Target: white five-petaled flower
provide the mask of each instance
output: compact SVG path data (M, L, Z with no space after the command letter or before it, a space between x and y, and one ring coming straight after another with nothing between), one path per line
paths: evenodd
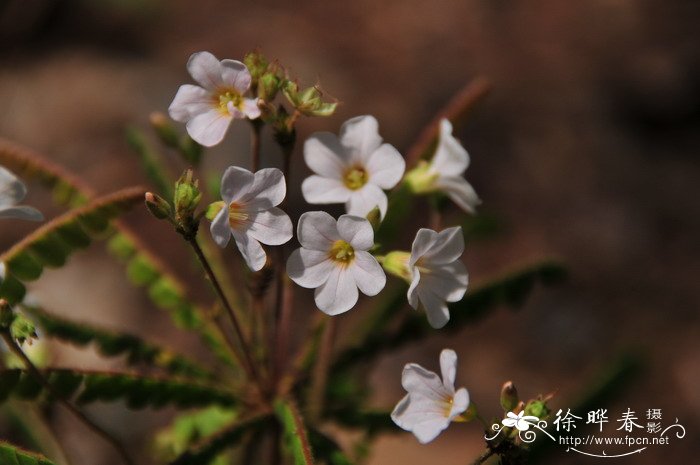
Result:
M251 74L245 65L239 61L227 59L220 61L209 52L197 52L190 57L187 67L191 76L200 86L186 84L181 86L169 108L170 115L174 120L185 123L189 135L200 144L209 147L221 142L232 120L246 118L255 119L261 115L256 99L243 97L251 85Z
M393 188L402 178L405 168L405 163L401 154L391 145L384 142L378 132L378 122L373 116L359 116L346 121L341 127L339 137L327 132L314 133L304 144L304 156L306 163L315 174L305 179L302 185L302 192L306 201L312 204L322 204L345 203L347 213L364 217L377 206L383 218L387 209L387 197L383 191Z
M467 410L470 402L468 392L465 388L461 388L456 391L454 385L456 373L457 357L455 351L445 348L440 355L440 363L442 379L435 373L413 363L407 364L404 368L402 376L402 385L408 393L397 405L391 415L392 420L400 427L413 433L421 444L428 443L437 437L450 423Z
M43 216L39 211L32 207L28 206L18 206L17 204L25 198L27 191L25 185L12 173L0 165L0 219L13 218L35 221L39 221L43 220Z
M210 231L218 246L225 247L232 236L249 267L254 271L262 269L266 261L266 254L260 243L271 245L282 245L292 238L292 223L287 214L277 207L283 200L286 194L286 186L284 177L281 171L275 168L266 168L253 173L243 168L231 166L224 173L221 184L221 194L224 204L212 222Z
M535 416L528 416L524 415L524 410L517 414L512 412L508 412L506 418L502 420L502 424L507 427L515 427L519 431L527 431L533 423L536 424L539 420L539 418Z
M291 254L287 263L287 272L291 279L299 285L306 288L315 288L315 302L319 309L330 315L336 315L349 310L355 305L358 299L358 289L367 296L374 296L382 290L386 282L386 275L377 261L368 251L374 244L374 233L369 221L364 218L350 215L342 215L337 221L327 213L320 211L304 213L300 218L297 228L297 234L301 247Z
M429 192L442 191L454 201L460 208L469 213L474 213L476 207L482 202L469 182L464 179L463 175L470 163L470 158L468 153L460 143L452 134L452 124L446 119L442 119L440 123L438 144L434 155L430 163L423 162L407 175L407 180L416 192Z
M441 328L448 322L450 317L446 302L456 302L462 299L467 289L468 283L468 276L466 268L460 259L464 249L464 242L461 227L451 227L439 233L432 230L423 228L419 230L413 242L408 265L412 280L407 295L409 303L415 309L421 307L425 310L430 325L435 328Z

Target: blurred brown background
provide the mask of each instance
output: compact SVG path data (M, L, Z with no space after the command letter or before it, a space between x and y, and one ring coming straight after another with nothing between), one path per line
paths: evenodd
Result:
M316 130L334 131L349 117L368 113L377 116L384 139L403 151L450 96L477 75L487 76L494 88L457 134L473 158L467 176L484 201L482 210L501 219L503 227L498 240L467 244L466 260L473 284L521 262L544 256L559 256L571 267L571 278L565 286L538 292L519 313L503 310L450 338L440 336L385 358L372 375L377 389L375 405L390 407L403 395L399 381L402 364L412 360L434 369L441 347L454 347L459 355L458 381L467 387L485 416L499 415L498 388L503 381L513 378L525 398L558 389L555 406L567 408L608 361L631 347L647 355L649 367L610 409L612 423L627 406L641 413L650 408L663 408L665 425L679 417L689 436L616 463L690 463L700 452L697 433L700 422L698 311L700 182L697 157L700 139L700 3L693 1L588 0L583 2L482 0L287 2L265 1L104 0L94 1L0 0L0 135L38 150L81 175L101 192L145 181L123 137L128 123L145 127L151 110L166 110L179 85L191 81L184 66L190 53L208 49L220 58L239 58L256 46L285 65L305 83L319 82L343 103L333 118L303 121L299 140ZM49 272L31 289L52 311L139 332L157 341L190 344L192 339L172 329L165 314L152 308L140 291L127 284L121 268L99 247L75 256L66 270ZM455 425L429 446L420 446L409 433L379 439L369 461L372 465L415 464L438 460L445 465L469 463L483 448L478 425ZM128 412L116 405L90 409L136 447L148 448L144 432L164 423L172 412ZM129 218L186 278L186 254L173 233L139 211ZM69 419L58 416L66 441L91 464L111 464L110 451ZM235 124L224 144L208 152L206 166L214 171L233 163L246 165L247 127ZM297 153L289 188L294 219L304 207L297 184L309 173ZM94 356L63 348L56 365L105 366ZM0 247L6 248L33 225L4 221L0 235ZM561 446L546 459L547 463L595 463L597 459L567 454ZM38 186L33 186L29 201L50 216L55 212ZM263 162L279 166L279 155L269 138L263 144Z

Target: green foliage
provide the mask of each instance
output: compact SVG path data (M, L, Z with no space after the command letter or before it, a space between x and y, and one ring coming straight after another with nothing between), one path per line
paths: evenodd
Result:
M314 429L309 429L309 441L316 456L317 462L324 463L328 465L352 465L352 461L346 455L335 441L319 431Z
M0 262L6 263L8 278L0 286L0 297L4 297L11 303L16 303L22 299L25 291L22 282L37 279L41 274L44 267L60 267L64 265L69 255L77 249L83 247L90 241L91 237L103 232L108 228L109 221L132 207L141 200L144 191L140 188L128 188L92 201L87 205L64 214L40 227L6 252L0 256Z
M25 451L6 442L0 442L0 464L5 465L55 465L54 463L41 455Z
M52 315L36 307L24 306L25 311L32 315L43 330L44 335L62 340L80 346L85 346L93 342L98 350L104 356L112 357L125 355L127 363L131 365L140 364L155 365L171 373L198 378L213 378L213 375L193 361L170 350L146 342L137 336L115 332L93 326L75 322Z
M302 417L296 407L291 402L281 399L277 399L274 404L275 414L283 429L285 450L293 457L294 465L313 465L314 463L312 452Z
M139 160L144 173L155 186L159 194L166 198L171 199L173 195L173 184L171 181L171 177L158 155L148 143L145 136L142 131L134 127L128 127L126 133L127 141L131 147L139 156Z
M237 404L237 400L232 394L213 386L201 382L182 379L145 376L123 373L78 371L65 369L42 370L43 375L48 381L54 394L66 399L74 398L78 404L86 404L96 402L110 402L124 400L129 408L136 409L148 407L159 408L168 405L184 408L201 407L215 405L230 407ZM37 400L40 396L48 395L42 385L32 374L20 369L9 369L0 372L0 402L4 401L10 396L26 400Z

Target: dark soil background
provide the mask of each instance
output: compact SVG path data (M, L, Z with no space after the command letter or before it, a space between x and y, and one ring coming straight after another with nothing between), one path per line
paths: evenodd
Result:
M0 135L39 151L79 174L100 192L145 182L123 136L127 124L147 127L149 112L166 110L179 85L191 81L184 66L191 52L209 50L220 58L239 58L256 46L285 65L306 84L318 82L343 103L334 117L304 121L299 128L299 140L320 129L336 132L342 121L359 114L375 114L384 138L403 152L451 95L476 76L488 77L494 88L457 133L473 158L467 176L483 199L482 211L499 218L500 235L493 240L468 243L465 258L474 285L515 265L546 256L559 257L569 265L572 276L564 286L538 291L518 313L500 309L487 319L448 338L438 331L431 340L390 355L373 371L376 406L391 407L403 394L399 383L402 364L413 360L435 370L440 349L453 346L460 355L458 377L485 416L499 415L498 392L501 382L512 378L525 398L558 389L554 407L571 407L613 359L629 351L642 354L647 367L608 408L612 423L629 406L642 418L648 408L663 408L663 423L682 422L689 435L616 462L622 464L692 463L699 454L700 384L698 309L700 186L698 151L700 139L700 3L693 1L588 0L583 2L478 0L300 2L252 1L117 0L101 1L0 0ZM191 346L193 339L171 328L167 316L151 307L143 293L129 286L122 270L99 246L75 256L65 270L48 272L31 290L51 311L134 331L158 341ZM420 446L409 433L380 437L369 458L369 464L468 464L484 448L478 424L454 425L429 446ZM99 406L89 411L136 448L148 449L147 432L165 423L173 412L129 412L120 406ZM187 267L186 251L169 229L139 211L128 218L183 277L197 278ZM88 464L117 464L102 444L69 418L58 413L56 421L73 454ZM245 125L237 124L222 145L207 153L207 169L218 170L233 163L247 165L248 134ZM100 360L93 354L62 347L53 364L87 367L119 366L119 362ZM289 191L294 219L305 209L298 184L308 173L297 150ZM34 225L8 221L1 224L0 248L6 248ZM596 463L601 460L567 453L563 446L552 451L541 463ZM50 216L56 213L37 184L32 186L29 201ZM270 139L263 141L264 163L280 166L279 154ZM14 433L6 424L0 430L2 438ZM341 330L353 316L341 317ZM232 248L226 256L236 262Z

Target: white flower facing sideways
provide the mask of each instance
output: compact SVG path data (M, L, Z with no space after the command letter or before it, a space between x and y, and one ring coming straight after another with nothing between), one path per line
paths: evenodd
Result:
M439 233L432 230L423 228L419 230L413 242L410 257L407 264L411 275L411 282L407 295L409 303L415 309L423 308L432 327L441 329L449 320L449 311L447 307L447 302L456 302L462 299L468 287L468 275L465 265L459 260L464 250L464 241L461 227L450 227Z
M537 416L532 416L524 415L525 411L524 410L517 414L511 412L507 412L506 418L502 420L502 424L507 427L513 427L520 431L527 431L533 423L536 425L540 420Z
M251 84L251 75L246 66L240 61L226 59L220 61L209 52L197 52L190 57L187 67L191 76L200 86L186 84L181 86L169 108L169 114L175 120L186 124L187 131L194 140L202 145L210 147L220 143L233 119L255 119L261 115L256 99L244 97Z
M468 409L470 401L468 391L462 387L456 391L454 386L456 374L457 358L456 353L449 349L444 349L440 355L440 364L442 379L436 374L414 363L405 365L402 375L402 385L408 393L396 406L391 415L392 420L401 428L414 434L420 443L424 444L433 440L454 421L458 421L458 417Z
M0 165L0 219L14 218L33 221L43 221L43 215L35 208L28 206L18 206L17 204L23 200L27 192L25 185L12 173Z
M211 223L210 231L216 243L224 248L232 237L250 269L256 271L262 269L266 261L266 254L260 243L271 245L280 245L289 241L293 234L292 222L286 213L277 207L286 196L286 184L282 172L275 168L265 168L253 173L243 168L231 166L224 173L221 184L221 194L223 201L223 206Z
M305 179L302 185L302 193L307 202L313 204L323 204L346 203L346 213L364 217L374 208L378 206L382 217L387 213L387 196L383 191L395 187L404 175L405 163L400 153L390 144L384 143L378 132L378 122L373 116L359 116L346 121L341 127L339 137L327 132L314 133L304 144L304 158L307 165L315 174Z
M478 196L471 185L463 176L470 163L470 158L468 153L460 143L452 134L452 124L446 119L441 119L440 124L438 143L434 156L430 162L422 162L413 170L407 174L406 180L416 193L424 193L442 191L462 209L469 213L474 213L476 208L481 202Z
M290 256L287 263L287 273L294 282L305 288L315 288L315 302L318 308L328 315L336 315L350 310L358 301L358 289L367 296L375 296L385 287L386 277L383 270L375 258L368 251L374 244L374 233L369 221L364 218L350 215L342 215L337 221L327 213L320 211L304 213L300 218L297 229L298 239L302 247L294 251Z

